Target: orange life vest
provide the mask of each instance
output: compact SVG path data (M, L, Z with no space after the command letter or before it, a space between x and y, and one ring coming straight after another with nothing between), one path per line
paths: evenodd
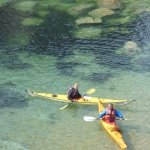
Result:
M106 114L103 118L104 121L110 124L116 124L115 120L116 116L116 110L115 109L109 110L107 107L106 109Z

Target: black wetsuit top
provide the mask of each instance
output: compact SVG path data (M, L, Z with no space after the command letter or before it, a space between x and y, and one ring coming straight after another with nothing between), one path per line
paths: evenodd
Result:
M72 86L68 91L68 99L72 101L75 99L76 99L81 97L81 95L78 90L79 89L74 89Z

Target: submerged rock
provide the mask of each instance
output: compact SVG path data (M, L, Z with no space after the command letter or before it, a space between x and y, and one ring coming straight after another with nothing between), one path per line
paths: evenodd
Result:
M50 14L50 11L37 11L37 14L41 17L45 17L45 16Z
M27 18L23 20L22 25L27 26L36 26L40 25L45 21L43 19L33 18Z
M76 0L77 3L84 3L85 4L86 3L93 2L93 0ZM65 1L66 1L67 0L65 0Z
M106 16L112 15L116 13L112 10L105 8L98 8L100 9L96 9L88 13L90 16L95 17L101 17L99 18Z
M119 1L117 0L99 0L97 4L101 7L103 7L111 9L120 9L121 5Z
M93 8L95 5L94 3L91 3L87 4L82 4L72 7L67 10L68 14L73 15L74 16L79 15L85 12L86 11L87 11Z
M132 41L128 41L130 42L126 42L124 46L124 49L130 51L141 51L136 42Z
M32 11L35 9L33 9L35 6L37 2L35 1L25 1L23 2L19 2L13 7L17 10L24 11Z
M150 7L146 7L148 8L139 8L135 10L133 14L140 14L144 12L149 12L150 14Z
M97 23L101 23L102 22L101 18L96 18L88 17L85 17L78 19L74 22L77 22L75 23L79 25L82 24L88 24Z

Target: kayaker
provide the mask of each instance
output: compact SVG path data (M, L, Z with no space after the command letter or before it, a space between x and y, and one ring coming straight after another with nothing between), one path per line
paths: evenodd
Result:
M76 84L78 83L74 84L74 86L70 88L69 89L67 93L68 93L68 99L72 101L73 102L74 102L78 99L82 97L78 90L78 84Z
M115 119L117 117L119 117L121 121L123 118L123 116L121 112L113 108L113 104L111 103L109 104L108 105L108 106L104 111L99 114L98 118L101 119L110 124L116 124Z

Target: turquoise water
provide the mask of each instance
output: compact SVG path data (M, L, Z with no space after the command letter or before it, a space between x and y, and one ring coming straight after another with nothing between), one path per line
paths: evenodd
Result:
M73 22L78 16L72 16L66 13L69 8L75 6L79 2L71 1L44 1L41 3L38 1L20 1L24 3L10 1L0 1L1 7L1 19L0 64L0 125L0 149L5 150L75 150L95 150L99 149L108 150L114 149L119 150L121 149L106 132L103 128L99 121L87 122L83 120L83 116L89 116L98 117L98 106L73 104L62 110L58 109L67 104L38 97L32 97L25 92L26 89L33 91L57 94L66 94L68 88L75 83L79 83L79 90L82 95L92 88L97 90L91 96L103 98L116 99L137 100L125 106L117 105L113 106L122 112L125 118L135 120L129 121L117 121L122 133L124 139L128 146L128 150L142 150L149 149L149 130L150 130L148 113L150 92L150 66L149 37L148 33L150 29L149 23L150 19L149 12L142 12L144 7L150 8L148 0L143 4L139 4L128 1L124 4L119 16L130 15L131 10L136 9L142 11L135 17L135 13L131 13L131 18L136 17L135 21L120 25L114 21L112 25L106 22L101 25L82 25L77 27ZM97 29L101 28L103 30L102 37L92 37L96 34L77 37L73 33L73 31L78 33L82 27ZM140 46L140 51L125 51L122 49L125 42L134 40ZM106 18L103 20L111 21L117 16ZM106 33L110 31L110 26L115 32ZM126 32L127 30L131 33Z

